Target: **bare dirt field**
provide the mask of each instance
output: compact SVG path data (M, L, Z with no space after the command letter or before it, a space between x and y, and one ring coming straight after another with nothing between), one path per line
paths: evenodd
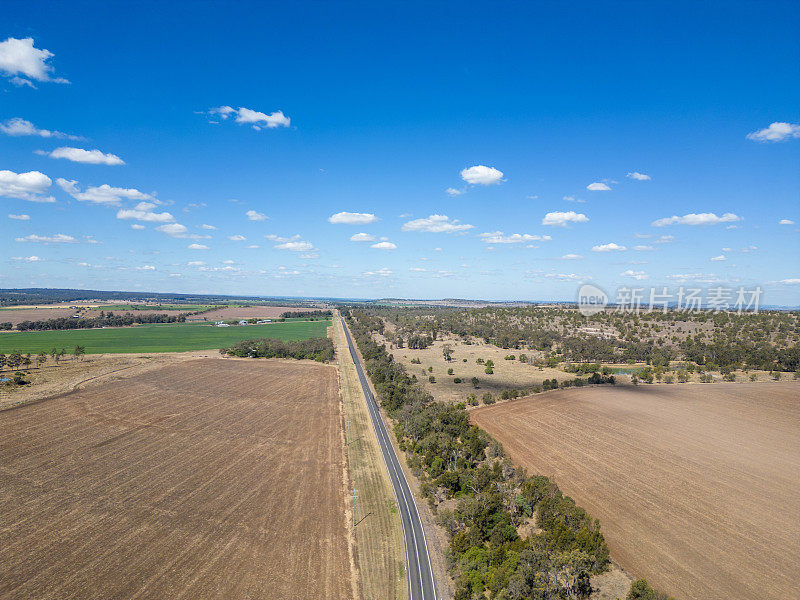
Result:
M242 307L227 307L191 316L191 319L205 319L209 321L236 319L259 318L278 318L282 314L286 312L307 312L321 310L316 308L284 307L276 306L246 306Z
M0 412L0 549L0 597L5 599L118 598L353 598L355 589L346 522L344 460L336 367L303 362L201 359L163 367L141 376L91 386L83 390Z
M64 317L70 317L78 312L75 308L61 307L57 308L49 307L47 308L26 308L4 309L0 310L0 322L10 322L15 326L21 322L26 321L32 321L52 319Z
M798 598L797 578L800 568L800 386L797 382L746 384L623 386L561 390L472 411L473 421L500 440L511 457L530 471L552 476L561 489L600 520L613 557L634 577L646 577L650 583L682 600L754 600Z

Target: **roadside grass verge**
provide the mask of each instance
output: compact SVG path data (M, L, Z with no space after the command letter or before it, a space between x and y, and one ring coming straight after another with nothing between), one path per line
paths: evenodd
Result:
M407 586L404 567L405 563L400 518L385 467L369 417L366 403L344 335L341 323L336 319L332 334L336 345L344 409L346 433L348 442L347 453L352 487L358 490L355 534L361 592L365 600L377 599L400 600L406 597Z

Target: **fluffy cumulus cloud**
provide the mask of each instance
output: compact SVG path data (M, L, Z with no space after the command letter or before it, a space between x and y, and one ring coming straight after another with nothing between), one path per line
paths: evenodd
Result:
M714 213L691 213L682 216L672 215L674 216L659 219L653 222L651 226L660 227L677 224L694 226L713 225L741 221L742 218L732 213L725 213L721 216L718 216Z
M124 200L154 202L155 198L151 195L132 188L123 188L113 187L106 184L99 186L88 186L85 191L80 191L77 181L58 178L56 182L60 188L75 199L79 201L89 202L98 204L117 205Z
M375 236L367 233L356 233L350 237L350 241L357 242L368 242L375 241Z
M268 219L267 215L254 210L249 210L245 213L249 221L263 221Z
M793 225L796 223L792 220L788 219L782 219L779 221L779 225Z
M726 261L727 259L728 258L724 255L717 255L719 256L712 257L710 260L710 261L715 262Z
M546 213L542 221L542 225L564 227L571 223L581 223L588 222L589 218L584 213L577 213L574 211L568 211L564 212L560 211Z
M241 124L250 125L255 130L259 131L264 128L272 129L282 127L289 127L291 120L281 110L268 114L247 108L241 107L237 109L229 106L221 106L208 110L210 116L224 120L234 117L235 122Z
M570 253L564 255L560 257L560 260L579 260L584 258L580 255L575 253Z
M187 246L188 249L193 250L207 250L210 248L206 245L197 243L192 243Z
M640 181L644 181L651 180L650 176L642 173L636 172L629 172L626 177L636 180Z
M273 246L277 249L282 250L286 250L296 252L305 252L309 251L314 250L314 246L310 242L299 240L295 241L289 241L280 243Z
M495 168L482 165L477 165L463 169L460 174L462 179L469 184L476 185L489 185L498 184L503 181L503 173Z
M644 280L648 278L648 275L643 271L637 271L629 269L619 274L620 276L630 278L637 280Z
M200 227L201 228L205 230L215 230L218 228L214 226L207 224L201 224Z
M169 223L156 227L156 230L171 236L174 237L185 237L188 232L187 227L179 223Z
M611 242L606 244L598 245L592 247L592 252L607 252L624 251L628 249L623 245L619 245L615 243Z
M333 224L338 224L361 225L368 224L378 221L377 217L371 213L340 212L329 216L328 221Z
M170 223L175 221L174 217L168 212L163 212L157 213L152 210L157 206L150 202L140 202L132 209L122 209L117 212L117 218L124 220L135 220L147 222Z
M595 182L588 184L586 189L592 191L610 191L611 189L607 184L600 182Z
M766 128L752 132L747 135L748 139L759 142L779 142L786 141L793 138L800 138L800 125L786 122L774 122Z
M132 225L131 223L131 229L136 230L145 230L146 228L145 226L137 223L133 223Z
M8 214L8 218L14 220L26 221L30 220L30 216L26 214Z
M52 181L49 177L38 171L33 171L22 173L18 173L8 170L0 170L0 197L4 197L18 199L35 202L55 202L54 198L48 194Z
M382 241L371 245L371 249L372 248L383 250L393 250L397 248L397 245L391 242L387 241Z
M68 134L62 132L43 129L38 128L31 122L21 118L12 118L0 124L0 132L6 135L13 136L36 136L44 138L57 138L75 140L79 140L83 139L82 137Z
M39 49L34 46L34 40L30 38L10 38L0 43L0 72L9 78L14 85L34 87L32 80L43 82L70 83L65 79L52 77L53 67L47 63L55 54L45 49Z
M238 234L237 234L227 237L231 241L246 241L246 237L242 235Z
M27 235L29 236L15 238L15 242L27 242L51 244L52 243L78 243L78 240L72 236L60 233L49 236L43 236L35 234Z
M55 159L65 159L73 162L89 164L99 164L111 166L126 164L119 156L109 153L104 153L98 149L88 150L72 147L60 147L48 153L40 151L39 153Z
M453 233L464 232L475 227L473 225L461 223L458 219L451 219L445 215L434 214L426 218L416 219L405 223L402 227L402 231L410 231L436 233Z
M450 187L445 190L447 194L451 196L455 196L460 195L464 193L464 190L460 190L452 187Z
M486 243L491 244L514 244L527 243L539 241L549 241L552 239L550 235L540 236L541 235L522 234L516 233L507 235L500 231L494 231L496 232L483 233L478 236Z

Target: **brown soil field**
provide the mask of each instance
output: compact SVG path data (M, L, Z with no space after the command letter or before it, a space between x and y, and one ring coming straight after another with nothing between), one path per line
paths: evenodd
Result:
M121 598L308 598L351 598L356 596L346 517L344 455L336 367L305 362L199 359L152 370L146 376L107 383L0 412L0 549L0 597L6 599Z
M31 321L70 317L78 312L72 308L55 308L49 307L47 308L0 309L0 322L10 322L15 326L21 322L27 320Z
M754 600L798 598L797 577L800 570L800 386L796 382L749 384L622 386L562 390L474 410L472 420L502 442L508 454L531 472L548 475L593 516L599 518L614 559L634 577L646 577L651 584L681 600Z
M283 312L309 312L323 309L313 308L290 307L270 306L246 306L244 307L227 307L203 313L196 315L192 315L191 319L205 319L209 321L235 319L258 318L278 318Z

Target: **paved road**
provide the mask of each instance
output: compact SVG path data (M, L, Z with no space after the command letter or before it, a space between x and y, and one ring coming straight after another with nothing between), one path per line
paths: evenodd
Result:
M401 517L406 551L406 567L408 578L410 600L437 600L436 588L424 530L409 485L390 440L384 423L381 418L379 408L372 393L363 368L346 324L342 318L342 324L353 360L355 364L360 382L366 398L371 419L391 480Z

